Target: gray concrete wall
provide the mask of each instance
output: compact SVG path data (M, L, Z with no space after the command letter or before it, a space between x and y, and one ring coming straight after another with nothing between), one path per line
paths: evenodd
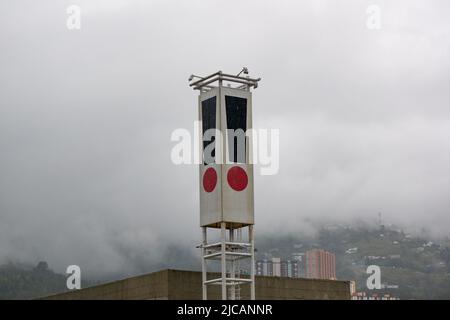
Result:
M53 295L43 299L58 300L94 300L98 299L103 300L121 300L132 299L136 300L151 299L168 299L168 285L169 269L143 275L100 285Z
M202 298L201 283L201 272L176 270L162 270L162 271L117 281L101 285L46 297L45 299L111 299L115 300L130 299L140 300L145 299L180 299L193 300ZM350 281L281 278L277 277L258 277L256 279L256 299L350 299ZM218 299L220 295L220 286L208 286L208 299ZM249 285L242 285L241 294L241 299L249 299ZM218 275L208 275L209 279Z

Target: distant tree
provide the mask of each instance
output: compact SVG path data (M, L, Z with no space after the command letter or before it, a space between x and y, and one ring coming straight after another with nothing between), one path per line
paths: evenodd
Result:
M48 265L49 264L45 261L40 261L36 266L34 269L34 271L39 272L44 272L49 270Z

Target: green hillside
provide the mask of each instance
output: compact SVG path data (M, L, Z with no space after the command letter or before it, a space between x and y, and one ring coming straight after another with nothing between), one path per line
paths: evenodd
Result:
M66 290L66 279L64 275L57 274L50 270L46 262L40 262L36 267L32 268L26 265L12 264L12 263L0 266L0 299L29 299L48 295L52 293L61 292Z
M389 287L371 292L382 293L389 293L402 299L450 299L450 248L448 240L442 240L437 243L432 242L424 236L415 236L407 234L402 230L394 227L381 226L376 228L362 227L353 227L342 225L329 225L320 229L315 236L305 237L300 234L259 239L258 246L258 254L260 259L266 253L288 259L293 252L304 252L309 249L316 248L322 248L336 254L336 274L338 279L349 280L356 280L358 291L368 291L366 284L367 275L366 270L368 265L377 265L381 267L381 282Z
M382 272L381 277L382 283L392 287L370 292L387 293L402 299L450 299L450 240L431 241L427 236L412 236L397 228L380 226L376 228L364 227L353 227L342 225L329 225L321 228L314 236L304 236L302 233L269 237L262 235L257 238L257 258L262 259L265 255L269 255L289 259L293 253L304 252L309 249L316 248L322 248L336 254L336 274L338 279L345 280L356 280L358 291L368 291L366 284L367 275L366 270L369 265L379 265ZM28 299L40 297L66 290L66 276L56 273L49 269L46 262L40 262L37 266L33 267L11 263L0 266L0 299ZM184 254L181 260L178 247L170 247L170 268L195 269L195 265L201 266L197 257ZM167 265L146 266L146 272L168 267ZM82 288L94 284L94 282L87 283L83 281ZM111 281L125 276L118 275L108 280Z

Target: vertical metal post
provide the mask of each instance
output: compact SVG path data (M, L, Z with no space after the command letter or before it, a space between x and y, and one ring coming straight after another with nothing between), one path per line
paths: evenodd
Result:
M251 280L250 287L251 285L250 292L250 298L251 300L255 300L255 269L254 242L254 227L253 225L249 225L249 238L251 246L250 245L251 253L251 265L250 269L251 275L250 273Z
M203 226L202 231L202 247L201 251L202 259L202 298L203 300L207 300L207 286L206 284L207 278L206 261L204 257L205 255L205 247L207 243L207 228Z
M222 291L222 300L227 300L227 296L226 277L226 253L225 255L226 247L226 224L225 222L221 222L221 271Z
M236 285L235 290L235 295L237 300L240 300L241 298L241 288L240 283ZM242 228L238 228L236 231L237 242L242 243ZM236 265L237 270L238 278L241 278L241 267L240 260L237 260Z
M235 295L235 282L236 281L232 280L233 282L230 287L230 299L232 300L236 300ZM233 279L235 278L235 261L232 256L231 259L231 273L230 277ZM234 235L235 231L231 226L229 231L230 233L230 242L234 242L235 240ZM230 251L232 251L231 249Z

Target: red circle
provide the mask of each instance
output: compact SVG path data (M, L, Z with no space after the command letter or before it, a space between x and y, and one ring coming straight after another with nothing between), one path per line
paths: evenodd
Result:
M238 166L236 166L229 169L227 175L228 185L229 183L230 187L236 191L241 191L245 189L247 187L248 183L248 177L245 171L245 170Z
M214 168L210 167L205 172L203 176L203 186L205 191L207 192L211 192L215 189L217 182L217 174Z

